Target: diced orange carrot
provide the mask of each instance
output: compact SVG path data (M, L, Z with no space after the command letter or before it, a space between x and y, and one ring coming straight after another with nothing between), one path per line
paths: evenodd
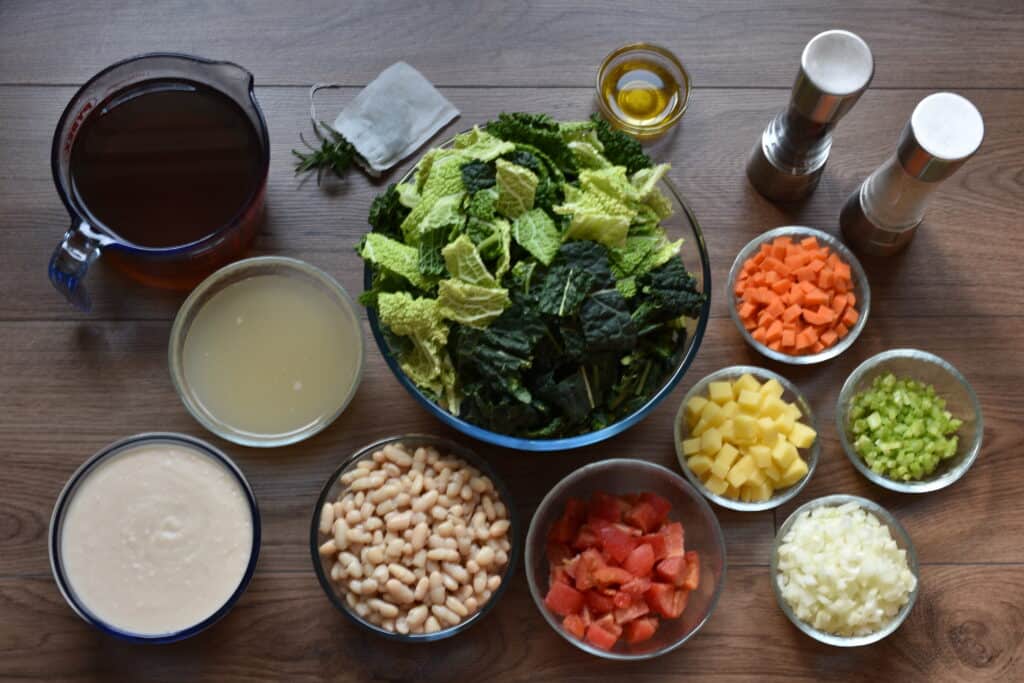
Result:
M800 317L802 308L798 305L794 304L785 309L782 315L783 322L791 322Z
M844 324L840 322L834 329L840 339L844 338L849 332L848 327Z
M812 340L807 329L797 334L795 338L795 347L797 351L801 351L810 347L816 342Z
M856 303L856 297L854 291L850 291L846 293L847 305L853 307Z
M809 262L807 266L809 268L817 275L825 266L824 261L815 259Z
M795 273L797 280L801 282L813 281L816 280L816 272L809 266L804 266L797 269Z
M816 328L812 327L808 327L802 332L810 338L812 343L817 342L819 338L818 332L817 332Z
M854 326L859 318L859 314L856 310L852 308L848 308L844 314L842 319L842 323L850 327Z
M787 250L787 245L780 240L773 241L770 247L770 252L773 258L780 262L785 259Z
M852 289L851 285L847 280L836 277L834 277L833 289L839 293L846 293Z
M798 286L794 286L788 291L790 305L802 306L806 295L806 293L804 289Z
M827 305L829 302L829 296L823 291L815 287L813 290L806 293L804 300L806 306L814 306Z
M820 341L817 341L811 348L811 352L816 354L821 352L821 351L825 350L826 346Z
M771 289L776 293L781 295L789 291L790 287L792 286L792 282L789 279L781 278L775 282L771 284Z
M849 281L851 280L851 270L848 264L841 261L838 261L833 267L836 278Z
M766 327L771 324L771 322L775 320L766 310L763 310L758 314L757 321L758 326L762 327Z
M756 306L751 302L744 302L740 307L738 311L741 318L746 319L752 317L756 310Z
M843 310L846 306L848 298L848 295L838 294L832 298L831 307L837 316L842 314Z
M795 332L791 329L784 329L782 334L781 341L781 346L784 348L791 348L795 346Z
M766 343L766 328L762 326L756 328L752 333L752 337L757 341L761 343Z
M818 307L817 310L810 308L804 308L802 312L802 317L808 324L817 326L826 325L830 323L834 314L831 310L824 307ZM822 314L821 310L828 310L828 316Z
M808 281L798 282L798 286L806 292L810 292L817 289L816 285L812 282Z
M772 342L767 345L769 349L776 351L781 351L781 348L780 341L776 340L777 341Z
M830 347L834 345L838 340L838 334L833 330L829 330L820 335L819 339L826 347Z
M815 236L810 236L799 241L801 246L808 250L814 249L818 249L819 245L817 240Z
M783 327L781 321L777 320L771 323L766 332L766 338L768 342L773 342L781 339L783 332Z
M819 273L817 283L819 288L825 290L831 289L833 284L833 272L830 268L824 267Z
M768 306L766 310L775 318L778 318L783 315L786 309L778 295L775 295L772 301Z

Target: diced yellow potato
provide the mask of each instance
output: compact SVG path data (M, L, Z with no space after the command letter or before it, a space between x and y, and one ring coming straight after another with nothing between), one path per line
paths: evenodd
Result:
M777 440L778 431L773 420L768 417L760 417L758 421L759 430L761 435L760 439L762 443L774 445Z
M772 458L776 465L784 472L788 469L791 463L799 457L795 446L791 443L783 436L780 434L778 440L772 450Z
M685 413L691 427L699 420L702 411L708 400L701 396L695 396L690 398L686 405Z
M756 444L749 447L746 452L753 457L759 468L765 468L771 466L772 462L771 453L771 448L763 444Z
M785 412L793 417L794 421L798 421L803 416L801 411L798 405L795 402L785 403Z
M766 467L762 468L768 480L774 485L778 485L782 477L781 471L776 467L773 462Z
M690 431L692 436L697 437L701 436L704 432L712 426L708 420L702 418L695 424Z
M775 418L775 423L776 429L779 433L789 435L792 431L795 424L796 424L791 415L787 413L783 413Z
M717 428L722 436L723 441L730 442L735 442L734 420L730 419L725 419Z
M759 427L756 419L750 415L740 414L733 418L733 429L734 439L737 444L747 444L755 442L758 438L760 434Z
M755 502L754 493L754 487L748 484L744 484L740 489L740 499L744 502Z
M683 455L690 456L699 453L701 449L701 438L699 437L692 438L683 440L682 445Z
M709 383L708 392L710 400L720 405L722 405L733 399L733 395L731 383L727 381L714 381Z
M795 423L789 435L789 439L797 448L809 448L815 441L817 434L815 430L808 426L802 423Z
M784 392L784 387L775 379L770 379L761 386L760 393L766 396L773 396L780 399Z
M724 419L721 415L721 408L718 404L711 401L708 401L704 406L701 412L700 420L705 421L711 426L716 426Z
M742 410L747 413L754 413L759 411L763 397L760 393L749 390L743 390L737 400L737 403Z
M751 491L751 497L753 501L765 501L771 498L774 492L773 485L769 482L765 482L760 484L753 484L749 483L743 488L749 488Z
M687 465L693 472L699 476L710 470L713 463L712 459L705 455L695 455L687 459Z
M756 485L760 485L766 482L767 480L766 476L761 469L755 466L754 470L750 474L747 479L747 482Z
M738 399L742 392L746 390L755 392L759 391L761 386L757 379L748 373L745 373L733 383L733 393L735 398Z
M724 495L731 499L739 499L741 495L741 489L733 486L729 485Z
M780 485L784 487L793 485L802 479L808 473L808 467L805 461L797 456L792 462L783 474L780 481Z
M786 403L777 397L769 396L764 398L761 408L761 414L769 417L773 419L776 419L785 412Z
M730 444L725 444L717 453L713 458L713 464L711 470L714 475L724 480L733 464L740 455L738 450Z
M721 434L718 429L712 427L705 431L701 436L701 452L712 457L721 450L723 444Z
M712 475L705 483L706 488L713 493L720 495L724 494L728 490L728 485L725 480Z
M748 455L743 455L732 467L729 471L726 480L731 484L738 487L746 483L755 472L759 472L757 466L752 457Z
M726 420L734 417L740 412L740 406L734 401L729 400L721 408L721 413Z

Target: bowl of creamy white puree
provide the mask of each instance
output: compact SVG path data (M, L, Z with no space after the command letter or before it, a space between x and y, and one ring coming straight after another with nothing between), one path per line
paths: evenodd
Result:
M241 471L224 453L199 439L174 433L144 433L115 442L90 458L73 474L56 501L49 531L50 566L62 595L80 617L100 630L125 639L146 642L172 642L193 636L224 616L243 593L254 572L260 544L260 519L255 496Z

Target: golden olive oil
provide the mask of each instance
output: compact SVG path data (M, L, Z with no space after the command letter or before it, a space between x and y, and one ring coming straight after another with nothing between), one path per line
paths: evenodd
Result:
M633 58L625 60L608 71L601 83L601 95L607 105L624 123L641 128L655 128L671 114L678 105L682 86L670 71L652 60Z

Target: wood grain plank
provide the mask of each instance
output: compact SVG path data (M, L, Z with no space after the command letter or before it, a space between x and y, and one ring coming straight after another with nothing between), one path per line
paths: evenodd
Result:
M401 646L362 632L334 609L311 576L259 571L244 596L229 616L204 633L180 644L143 648L124 644L95 632L70 611L49 579L0 579L0 611L9 616L0 622L0 676L23 680L70 681L88 680L205 681L434 681L583 682L621 676L642 683L667 683L684 678L718 682L820 680L875 682L880 680L961 681L1009 681L1024 678L1021 654L1024 613L1019 601L995 597L1021 595L1024 583L1019 566L982 567L932 566L923 568L921 595L905 626L880 644L855 650L832 649L809 639L790 624L776 605L766 568L730 569L720 604L703 630L681 648L655 660L625 664L601 660L581 652L550 631L530 599L523 574L515 576L507 594L486 619L462 636L426 646Z
M677 470L671 426L681 396L697 379L727 364L748 363L774 368L797 383L810 399L824 441L820 468L796 503L827 493L854 492L878 500L905 521L923 562L1024 562L1024 549L1005 540L1024 534L1024 479L1018 466L1024 431L1015 403L1020 375L1007 375L1004 368L1024 368L1024 350L1003 345L1024 318L973 319L969 329L953 337L945 319L918 319L910 329L901 320L883 319L867 327L861 339L845 354L827 366L799 369L766 362L745 346L730 319L713 319L696 361L673 394L637 427L603 444L563 454L529 454L486 446L458 436L493 463L508 483L524 521L556 481L585 463L610 457L642 457ZM142 431L179 431L209 439L224 448L244 469L259 498L264 524L263 566L272 571L308 569L307 530L314 500L327 476L351 451L388 434L423 432L453 435L409 397L389 372L366 330L368 366L356 397L347 412L325 432L304 443L270 451L233 446L203 431L182 408L165 371L168 323L0 323L4 352L0 357L0 437L6 445L0 456L0 489L8 492L0 509L0 575L48 573L45 537L51 508L63 483L86 457L113 440ZM864 481L842 454L832 416L841 380L864 358L894 345L924 346L955 364L971 381L985 410L986 432L982 452L972 471L951 490L919 497L888 494ZM774 530L771 513L752 515L716 510L726 533L730 563L767 565ZM381 425L380 406L386 406L386 426ZM1000 356L999 366L988 359Z
M260 83L291 84L327 80L363 85L393 61L407 59L438 83L454 85L567 85L590 87L602 57L620 44L641 39L667 45L678 53L700 86L791 86L803 46L815 34L830 27L858 31L871 46L876 60L875 87L1021 87L1024 79L1012 48L1024 28L1024 14L1018 4L988 0L966 3L949 0L905 3L726 0L722 2L655 0L639 6L614 0L591 0L567 5L557 0L514 2L447 0L431 3L311 0L283 3L271 0L237 3L179 0L155 3L81 1L37 2L11 0L0 5L0 83L77 83L119 59L156 49L188 52L237 61L253 70ZM64 49L45 50L50 45L68 46Z
M817 192L803 206L778 206L761 198L746 183L743 173L744 157L782 96L775 90L701 90L677 134L654 148L655 157L673 162L672 176L700 219L712 259L714 316L725 316L724 281L735 254L750 239L765 229L788 224L808 224L835 232L839 207L862 179L892 151L898 132L921 95L915 92L871 91L837 131L832 161ZM1024 144L1024 92L968 91L986 116L988 139L979 154L939 190L915 243L897 258L867 264L874 291L872 317L934 316L949 313L948 297L953 297L957 310L980 316L1022 314L1024 307L1019 297L999 295L1017 267L1020 249L992 248L1011 241L1024 211L1024 174L1016 156ZM48 175L51 128L73 89L43 87L0 87L0 244L0 319L87 319L73 314L45 279L45 263L67 224L67 216ZM355 171L329 193L293 177L291 152L300 130L308 130L306 91L292 88L264 88L258 92L269 122L273 144L267 223L255 246L255 253L285 253L312 261L338 276L350 291L361 291L361 265L352 248L366 228L365 217L370 201L383 187ZM563 118L581 118L591 112L590 98L576 90L445 89L464 115L437 139L511 109L546 111ZM184 297L140 288L103 269L102 260L89 279L95 306L94 319L169 319ZM324 93L323 111L337 111L356 89ZM410 159L391 176L392 181L413 163Z

